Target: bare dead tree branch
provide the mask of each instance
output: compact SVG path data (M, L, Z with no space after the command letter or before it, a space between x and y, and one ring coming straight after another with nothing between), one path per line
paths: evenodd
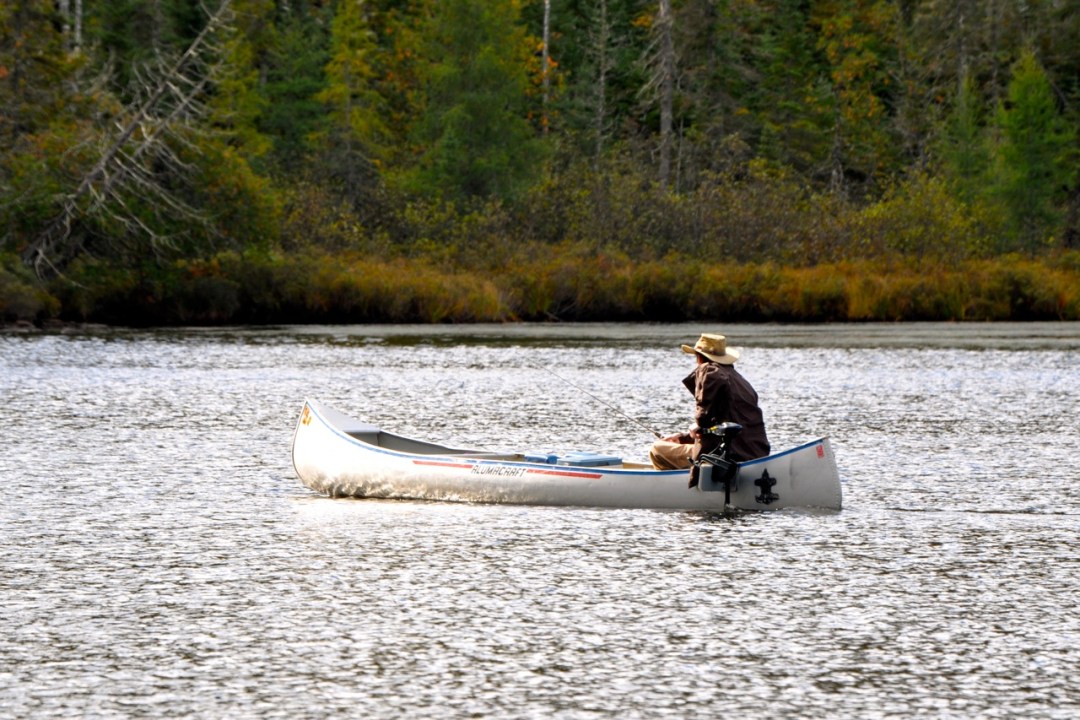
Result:
M198 211L161 186L143 164L151 160L179 172L188 168L164 141L165 137L182 137L177 127L191 124L206 111L198 98L211 80L215 68L206 62L204 54L213 51L212 35L228 21L230 0L222 0L216 11L208 14L207 24L175 62L169 65L159 58L158 69L148 79L137 73L146 92L125 120L113 121L117 134L104 146L98 159L79 179L74 190L62 199L60 209L23 251L22 258L41 277L58 273L80 248L82 240L72 237L73 227L83 218L104 214L115 224L143 235L154 248L167 242L160 233L149 227L125 202L121 191L138 192L157 216L164 208L194 221L200 217Z

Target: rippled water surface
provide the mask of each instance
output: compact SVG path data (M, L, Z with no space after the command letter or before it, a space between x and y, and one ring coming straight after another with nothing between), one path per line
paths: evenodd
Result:
M648 427L667 432L686 426L692 399L679 382L692 368L677 344L694 340L702 328L681 326L340 327L0 335L3 448L0 471L0 718L146 717L311 718L483 717L564 718L821 717L1076 718L1080 705L1080 327L1068 324L1027 325L737 326L720 328L745 352L739 366L760 392L774 450L827 434L833 439L844 484L845 510L735 515L324 499L301 487L290 466L288 441L303 398L312 397L403 434L487 449L590 448L644 460L651 434L583 393L600 395Z

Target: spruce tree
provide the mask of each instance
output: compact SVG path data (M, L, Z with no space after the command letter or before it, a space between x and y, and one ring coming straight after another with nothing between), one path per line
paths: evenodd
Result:
M339 6L331 27L331 58L325 69L327 86L315 97L326 105L327 125L313 138L323 151L320 164L330 177L343 186L348 194L356 194L364 186L374 182L383 163L389 132L383 119L387 114L382 100L375 90L372 62L378 50L375 36L368 24L366 3L361 0L349 0Z
M422 194L456 200L474 197L512 198L525 189L540 170L541 144L528 120L528 83L526 58L533 48L519 20L519 2L503 0L445 0L437 4L425 31L424 53L429 61L425 74L426 106L415 128L414 139L421 153L416 171L412 175L412 188Z
M985 196L986 185L990 163L985 131L980 112L979 101L970 78L965 78L958 90L939 143L942 169L951 181L956 194L963 201L970 204Z
M1026 50L1012 68L1012 77L1007 90L1007 101L999 106L996 123L1000 138L996 159L996 193L1010 216L1013 246L1004 249L1036 250L1047 242L1061 220L1061 203L1077 172L1069 158L1074 154L1073 137L1059 112L1045 72L1032 52Z

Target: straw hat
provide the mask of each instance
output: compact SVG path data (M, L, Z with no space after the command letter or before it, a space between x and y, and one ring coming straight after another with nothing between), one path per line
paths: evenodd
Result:
M733 349L727 348L725 336L714 334L702 334L696 344L692 347L685 345L680 346L685 353L698 353L715 362L726 365L733 365L739 357L739 353Z

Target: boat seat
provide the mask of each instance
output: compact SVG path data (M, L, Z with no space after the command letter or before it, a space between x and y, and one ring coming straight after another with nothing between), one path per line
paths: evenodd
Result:
M377 446L380 445L379 436L381 431L375 426L357 424L357 425L343 429L349 436L366 443Z
M573 451L561 453L554 452L526 453L524 457L526 461L548 464L587 467L622 465L622 459L616 456L603 455L591 452L581 451Z

